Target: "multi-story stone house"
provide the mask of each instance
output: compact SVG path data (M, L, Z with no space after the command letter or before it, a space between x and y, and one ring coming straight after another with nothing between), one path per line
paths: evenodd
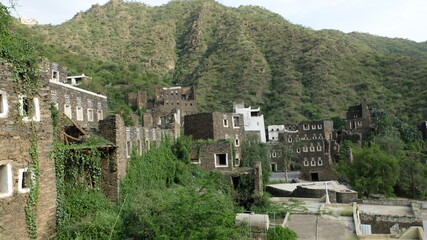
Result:
M264 120L264 116L260 113L260 108L254 109L252 109L252 107L245 108L244 103L234 103L233 106L234 113L243 115L244 125L244 131L247 132L247 135L254 135L259 136L259 138L262 143L266 143L266 137Z
M213 112L211 113L202 113L189 115L185 116L184 134L192 136L193 140L214 140L209 144L204 144L202 149L193 149L192 163L199 164L203 169L212 170L216 169L221 170L231 170L240 165L241 150L241 146L244 136L244 122L242 114Z
M369 133L371 129L371 118L369 110L366 99L362 99L362 100L360 105L350 106L347 111L346 115L345 124L345 130L351 135L358 135L360 136L360 140L363 140Z
M335 162L332 156L339 150L338 145L333 139L333 121L304 121L297 125L288 126L280 135L280 143L288 147L286 149L300 168L302 179L314 181L337 179L337 177L332 168Z
M0 184L0 239L29 239L26 210L27 201L31 192L31 185L36 184L35 169L33 163L35 157L39 163L38 196L34 209L36 218L34 220L37 226L37 232L41 239L49 238L54 235L56 220L56 202L55 163L50 157L53 141L53 137L50 108L51 96L48 82L41 82L36 95L28 95L21 91L12 78L14 76L12 64L1 62L0 67Z

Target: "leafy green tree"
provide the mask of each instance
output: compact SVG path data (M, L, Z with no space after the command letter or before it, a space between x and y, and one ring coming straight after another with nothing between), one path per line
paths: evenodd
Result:
M353 189L365 196L369 196L372 194L384 194L387 196L393 195L393 186L397 183L399 174L399 167L398 160L393 156L383 152L377 144L371 142L370 146L366 146L358 148L354 148L353 151L354 160L352 163L345 161L341 161L337 169L341 176L347 179L350 183Z

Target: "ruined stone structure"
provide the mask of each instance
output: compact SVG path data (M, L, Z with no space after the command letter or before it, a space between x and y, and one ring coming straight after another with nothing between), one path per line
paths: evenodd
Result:
M31 164L32 160L30 153L32 138L37 146L32 150L37 150L40 172L39 185L39 196L37 200L37 215L36 222L39 239L47 239L54 235L56 220L56 199L57 195L55 179L55 168L54 161L49 157L52 149L52 128L50 108L51 97L48 82L42 82L37 95L33 96L20 95L15 92L17 86L12 79L14 72L11 64L1 63L0 69L0 144L0 239L29 239L25 208L30 191L30 183L32 179Z
M242 114L212 112L214 113L202 113L185 116L184 134L192 136L194 140L223 140L227 139L235 145L230 147L235 148L235 155L234 153L235 161L234 166L240 166L241 147L241 143L244 139L244 123ZM212 155L210 160L212 163L202 165L203 166L214 166L212 162L216 161L213 155ZM225 152L229 151L228 146L224 150ZM205 168L208 170L212 170L216 168ZM226 145L221 144L222 148Z
M371 129L371 118L369 110L366 99L362 99L361 104L359 105L354 106L350 106L346 114L345 125L345 130L348 134L353 135L358 135L360 136L360 140L363 140L369 133Z
M284 129L285 131L285 126L283 125L269 125L267 128L267 138L268 142L275 142L279 141L279 133L283 133Z
M147 108L148 99L147 98L147 92L145 91L138 91L136 92L132 92L128 93L127 98L127 103L137 108L138 109L142 109Z
M163 87L159 86L155 88L154 108L158 108L162 112L170 112L175 109L179 109L181 116L182 120L186 115L195 114L197 111L197 102L195 96L195 89L193 86L187 87L182 87L178 86L174 87Z
M46 62L42 62L40 71L42 74L41 80L48 83L51 91L51 102L56 106L58 110L66 115L81 126L85 128L98 128L98 121L102 120L108 113L107 97L103 95L92 92L73 86L74 84L68 83L66 72L67 68L56 63Z
M236 166L236 160L233 156L233 146L231 141L223 139L212 142L196 142L192 147L192 153L190 158L191 164L198 164L202 168L208 170L219 170L226 171L224 170L232 171Z
M252 107L245 108L244 103L234 103L233 106L234 113L243 115L244 124L244 128L245 132L253 132L260 136L259 137L259 138L262 143L266 143L266 135L265 130L264 117L260 112L260 108L254 109L252 109Z
M284 130L284 132L280 134L280 139L281 143L288 147L289 150L293 156L292 157L300 166L302 179L314 181L331 180L336 180L337 177L332 168L335 163L335 161L332 156L339 151L339 146L333 138L333 121L306 121L300 123L292 128L290 128L295 130Z

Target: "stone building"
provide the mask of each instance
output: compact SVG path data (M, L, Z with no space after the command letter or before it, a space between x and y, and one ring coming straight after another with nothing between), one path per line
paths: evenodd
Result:
M89 91L76 87L76 83L69 82L67 79L67 70L64 66L54 63L45 61L41 65L40 71L42 76L41 81L49 83L50 90L51 92L51 101L57 108L61 112L81 126L85 128L98 128L98 121L103 120L108 113L107 97L106 96Z
M229 140L233 144L220 144L216 147L209 147L209 149L216 149L217 154L206 154L207 157L203 157L202 160L211 162L209 163L200 163L203 168L205 165L207 170L219 169L217 168L223 169L223 164L213 164L219 161L222 163L228 162L227 166L231 168L240 165L241 147L241 143L244 138L244 123L242 114L213 112L214 113L203 113L188 115L184 117L186 123L184 127L184 134L192 136L193 140ZM235 149L234 160L234 166L229 166L231 162L232 154L228 154ZM221 160L225 155L226 157L225 161ZM195 159L193 163L198 163ZM224 155L218 155L220 154L226 154ZM217 159L217 155L220 159Z
M37 232L40 239L50 239L55 232L56 218L56 201L57 195L55 177L55 162L50 158L53 142L53 133L51 120L50 105L51 99L49 85L46 81L41 83L37 95L31 96L20 94L16 84L12 79L14 74L12 65L4 62L0 64L0 147L0 239L29 239L25 208L31 189L30 185L35 173L32 169L32 158L29 152L35 150L39 165L39 196L36 202L36 218Z
M283 145L287 146L289 153L300 168L301 170L301 178L305 180L317 181L330 180L336 180L337 177L333 170L333 165L336 163L333 157L339 150L339 146L333 138L333 121L304 121L297 125L293 125L288 128L294 130L284 130L284 132L280 134L280 140Z
M267 128L267 141L270 142L275 142L279 140L279 133L283 133L284 129L285 131L285 126L283 125L269 125Z
M254 132L258 135L259 133L260 140L262 143L266 143L266 135L265 130L264 117L260 112L260 108L254 109L252 109L252 107L245 108L244 103L237 103L233 104L233 109L234 113L243 115L244 123L244 128L245 132Z
M360 105L350 106L346 114L345 125L345 129L349 135L359 135L361 140L363 140L369 133L371 129L371 124L372 124L369 110L366 99L362 99L361 103Z
M192 86L188 87L183 87L179 86L173 87L166 87L157 86L155 89L154 108L158 109L162 112L170 112L175 109L179 109L181 116L182 121L184 116L197 113L197 102L195 96L195 87Z

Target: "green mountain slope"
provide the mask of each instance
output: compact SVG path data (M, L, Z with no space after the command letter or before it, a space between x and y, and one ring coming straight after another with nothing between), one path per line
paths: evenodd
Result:
M34 31L45 35L44 42L51 47L47 52L52 59L68 65L72 73L84 73L93 75L94 81L88 88L98 92L107 92L112 100L112 108L127 107L119 100L127 91L144 90L158 84L196 85L200 111L231 111L232 101L244 101L248 104L262 107L269 124L299 121L305 119L320 119L343 115L347 107L358 103L365 96L372 104L387 109L415 122L421 118L421 110L427 108L427 91L425 87L427 80L427 43L418 43L401 39L392 39L357 33L346 34L331 30L316 31L288 22L278 15L258 7L248 6L229 8L210 0L174 1L159 7L151 7L138 3L113 0L102 6L95 5L87 11L79 13L71 20L57 26L35 26Z

